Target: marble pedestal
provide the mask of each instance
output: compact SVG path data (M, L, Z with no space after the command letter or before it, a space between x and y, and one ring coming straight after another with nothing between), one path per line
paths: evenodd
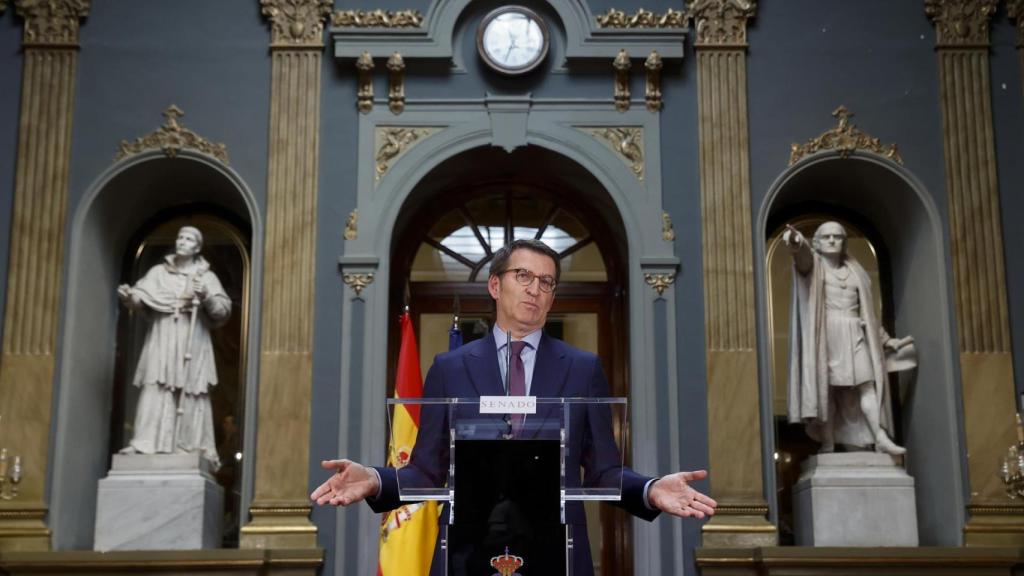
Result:
M794 521L796 544L802 546L918 546L918 540L914 481L891 455L870 452L851 452L814 455L802 463L802 475L793 489Z
M223 514L223 489L211 475L208 462L198 454L120 455L113 456L112 467L107 477L99 481L94 539L94 549L98 551L119 550L169 550L215 548L221 547Z

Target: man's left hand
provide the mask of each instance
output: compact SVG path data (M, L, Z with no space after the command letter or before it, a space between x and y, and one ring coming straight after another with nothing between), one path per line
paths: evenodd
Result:
M653 483L648 492L648 500L650 505L662 511L682 518L693 517L699 519L714 515L717 502L708 496L692 488L688 483L707 477L707 471L703 470L689 472L680 472L662 477Z

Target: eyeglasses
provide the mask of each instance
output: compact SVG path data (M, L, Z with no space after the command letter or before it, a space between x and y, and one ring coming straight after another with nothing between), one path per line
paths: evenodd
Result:
M556 282L553 277L546 275L537 275L525 268L515 268L503 271L502 274L509 273L514 273L516 281L523 286L530 286L536 278L538 281L538 285L541 291L547 293L553 292L556 286Z

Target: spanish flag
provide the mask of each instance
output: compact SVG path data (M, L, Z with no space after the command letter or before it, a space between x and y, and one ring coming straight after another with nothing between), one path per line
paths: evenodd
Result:
M405 505L383 516L380 534L379 576L426 576L429 572L438 530L438 507L435 501ZM423 396L423 386L419 363L419 357L411 319L407 311L401 318L401 339L395 389L395 398L417 398ZM419 426L419 406L397 405L394 409L392 431L388 456L388 465L398 468L408 464Z

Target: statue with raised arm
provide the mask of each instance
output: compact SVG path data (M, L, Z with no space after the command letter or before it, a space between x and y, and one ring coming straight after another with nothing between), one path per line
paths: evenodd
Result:
M810 244L796 229L788 225L782 239L792 254L794 265L792 320L790 331L790 371L788 393L788 418L791 423L804 422L809 436L821 442L821 453L833 452L837 443L865 450L873 444L875 451L895 455L906 451L891 440L891 394L887 373L917 366L913 338L894 339L886 333L875 313L870 279L864 268L846 252L847 233L840 223L829 221L819 226Z
M173 253L166 256L164 262L151 268L134 286L122 285L118 288L119 299L129 308L139 312L150 322L132 383L140 389L131 442L120 452L151 454L164 453L199 452L217 469L220 464L215 442L212 411L209 392L218 382L210 329L224 324L231 315L231 301L206 259L200 255L204 237L196 227L184 226L178 232Z

